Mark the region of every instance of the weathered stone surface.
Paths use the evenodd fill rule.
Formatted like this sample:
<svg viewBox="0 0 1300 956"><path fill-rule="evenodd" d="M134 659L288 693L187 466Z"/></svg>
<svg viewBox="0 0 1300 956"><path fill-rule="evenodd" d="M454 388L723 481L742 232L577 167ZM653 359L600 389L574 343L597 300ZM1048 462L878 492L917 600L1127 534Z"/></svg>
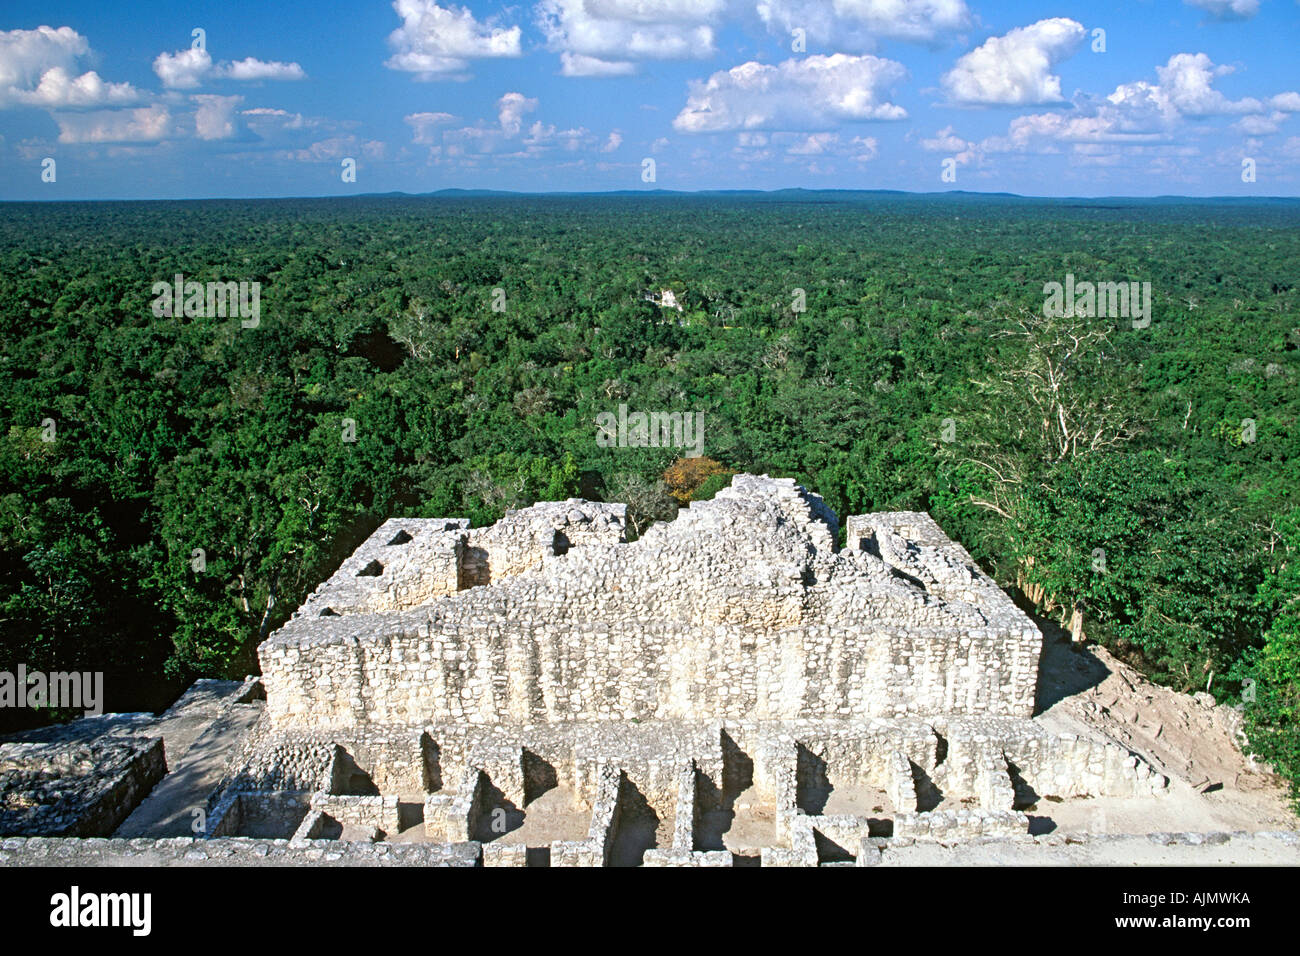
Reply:
<svg viewBox="0 0 1300 956"><path fill-rule="evenodd" d="M322 728L451 721L482 724L575 721L843 718L940 714L1030 716L1042 634L927 515L909 512L849 518L849 547L836 551L837 520L821 500L788 480L740 475L712 501L700 502L633 543L623 541L623 507L574 500L515 511L490 529L468 531L463 520L387 521L259 652L271 720L278 728Z"/></svg>
<svg viewBox="0 0 1300 956"><path fill-rule="evenodd" d="M163 741L156 738L111 735L87 741L15 742L0 744L0 837L19 834L64 837L90 837L110 835L166 772Z"/></svg>

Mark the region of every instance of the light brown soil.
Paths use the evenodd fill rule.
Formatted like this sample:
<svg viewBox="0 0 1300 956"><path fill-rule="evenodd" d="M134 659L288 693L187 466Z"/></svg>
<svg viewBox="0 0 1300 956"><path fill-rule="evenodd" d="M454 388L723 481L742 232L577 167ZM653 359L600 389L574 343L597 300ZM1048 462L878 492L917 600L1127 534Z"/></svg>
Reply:
<svg viewBox="0 0 1300 956"><path fill-rule="evenodd" d="M1123 800L1112 798L1066 801L1057 805L1043 800L1029 815L1049 817L1063 832L1142 833L1180 831L1295 829L1300 823L1288 808L1285 789L1279 778L1241 752L1240 715L1230 707L1215 704L1209 693L1184 694L1154 684L1099 646L1081 647L1070 642L1068 635L1049 621L1039 620L1045 639L1040 675L1038 720L1054 733L1072 733L1110 742L1132 751L1171 780L1168 795L1154 799Z"/></svg>
<svg viewBox="0 0 1300 956"><path fill-rule="evenodd" d="M822 811L821 815L847 815L880 818L892 818L894 811L893 805L885 791L877 788L858 786L852 787L840 786L832 790Z"/></svg>
<svg viewBox="0 0 1300 956"><path fill-rule="evenodd" d="M722 829L721 841L726 850L741 856L757 856L761 848L777 844L774 807L759 805L754 789L750 787L738 794L731 811L714 811L706 814L701 829L711 833Z"/></svg>
<svg viewBox="0 0 1300 956"><path fill-rule="evenodd" d="M578 841L586 839L592 815L591 807L576 802L574 791L566 787L554 787L536 798L524 808L524 818L521 826L502 835L495 842L503 844L521 844L532 847L547 847L554 841Z"/></svg>

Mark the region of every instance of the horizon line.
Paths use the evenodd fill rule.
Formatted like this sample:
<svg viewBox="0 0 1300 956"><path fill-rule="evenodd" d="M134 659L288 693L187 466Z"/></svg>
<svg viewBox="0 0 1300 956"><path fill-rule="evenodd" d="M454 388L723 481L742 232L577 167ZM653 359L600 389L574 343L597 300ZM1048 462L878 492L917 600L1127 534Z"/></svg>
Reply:
<svg viewBox="0 0 1300 956"><path fill-rule="evenodd" d="M471 187L446 187L438 190L419 192L397 190L351 194L337 194L262 196L162 197L137 197L58 199L0 199L0 204L123 203L148 202L263 202L309 200L351 200L385 198L424 198L461 195L533 198L560 197L705 196L734 195L770 196L790 193L862 195L882 195L923 198L952 197L997 198L1036 201L1079 201L1086 202L1119 201L1138 203L1163 201L1202 202L1246 202L1279 201L1300 202L1300 195L1265 195L1261 196L1161 194L1153 195L1040 195L993 191L959 190L918 191L889 189L830 187L823 188L787 187L768 189L722 187L690 190L663 189L569 190L532 191Z"/></svg>

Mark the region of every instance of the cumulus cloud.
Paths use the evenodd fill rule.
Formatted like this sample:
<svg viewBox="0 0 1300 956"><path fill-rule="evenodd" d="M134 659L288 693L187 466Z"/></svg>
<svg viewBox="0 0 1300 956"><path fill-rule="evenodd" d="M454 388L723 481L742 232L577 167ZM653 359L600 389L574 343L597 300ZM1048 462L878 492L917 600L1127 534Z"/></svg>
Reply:
<svg viewBox="0 0 1300 956"><path fill-rule="evenodd" d="M817 55L784 61L776 66L750 62L714 74L706 80L691 82L687 103L674 120L674 128L681 132L698 133L738 130L779 129L827 129L845 121L905 119L907 112L901 107L887 100L890 88L907 74L899 62L868 55L856 56L837 54L830 56Z"/></svg>
<svg viewBox="0 0 1300 956"><path fill-rule="evenodd" d="M440 127L456 122L456 117L449 113L443 112L421 112L408 115L404 117L404 122L411 126L413 131L413 143L420 145L434 145L437 141L435 134Z"/></svg>
<svg viewBox="0 0 1300 956"><path fill-rule="evenodd" d="M599 141L584 127L561 129L537 120L524 132L508 133L504 128L481 125L448 130L441 134L442 155L453 159L492 156L503 159L523 159L536 157L555 150L575 151L583 148L594 149Z"/></svg>
<svg viewBox="0 0 1300 956"><path fill-rule="evenodd" d="M1291 91L1275 95L1270 100L1270 106L1274 109L1290 113L1295 112L1300 112L1300 92Z"/></svg>
<svg viewBox="0 0 1300 956"><path fill-rule="evenodd" d="M535 98L529 98L518 92L510 92L503 95L498 102L498 118L501 129L508 138L518 135L522 127L522 119L525 114L536 110L538 102Z"/></svg>
<svg viewBox="0 0 1300 956"><path fill-rule="evenodd" d="M201 81L212 69L213 65L211 57L206 50L192 48L172 53L162 52L154 59L153 70L165 87L173 89L191 89L199 86Z"/></svg>
<svg viewBox="0 0 1300 956"><path fill-rule="evenodd" d="M206 49L191 48L172 53L162 52L154 59L153 68L165 87L171 89L193 89L210 79L229 79L239 81L282 80L300 80L306 78L306 73L298 63L268 62L249 57L239 61L215 64Z"/></svg>
<svg viewBox="0 0 1300 956"><path fill-rule="evenodd" d="M830 152L840 140L838 134L829 132L823 132L809 134L801 138L786 151L792 155L821 155Z"/></svg>
<svg viewBox="0 0 1300 956"><path fill-rule="evenodd" d="M444 7L430 0L394 0L393 8L403 20L403 25L390 34L387 41L394 54L383 64L388 68L417 74L417 78L426 80L461 76L474 59L521 56L521 29L517 26L507 28L498 26L492 21L479 22L469 9L452 5Z"/></svg>
<svg viewBox="0 0 1300 956"><path fill-rule="evenodd" d="M70 27L53 28L42 26L34 30L0 31L0 108L8 106L28 106L50 108L77 108L130 103L139 99L140 93L128 83L107 83L94 71L78 73L78 61L91 53L88 40Z"/></svg>
<svg viewBox="0 0 1300 956"><path fill-rule="evenodd" d="M537 6L537 19L550 49L561 52L561 75L591 77L625 75L635 71L637 60L704 59L716 52L714 26L726 10L726 0L543 0Z"/></svg>
<svg viewBox="0 0 1300 956"><path fill-rule="evenodd" d="M195 133L198 138L204 140L217 140L233 138L236 132L235 110L244 97L237 96L195 95L193 98L197 105L195 112Z"/></svg>
<svg viewBox="0 0 1300 956"><path fill-rule="evenodd" d="M309 125L316 125L316 121L308 121L302 114L290 112L282 109L259 107L243 110L240 114L248 125L259 128L290 129L297 130Z"/></svg>
<svg viewBox="0 0 1300 956"><path fill-rule="evenodd" d="M524 118L538 109L538 100L516 92L507 92L497 102L496 125L481 120L474 125L452 128L457 118L448 113L430 112L407 115L404 120L413 128L413 143L429 147L428 155L431 162L439 164L449 163L472 166L483 160L514 160L529 159L559 150L572 152L580 150L611 152L621 147L623 139L621 132L613 131L603 141L585 127L561 129L538 120L525 129Z"/></svg>
<svg viewBox="0 0 1300 956"><path fill-rule="evenodd" d="M373 160L383 159L387 145L377 140L362 141L356 136L350 135L338 136L315 142L305 148L294 150L283 150L276 154L278 158L310 163L337 162L346 157L356 158L360 156Z"/></svg>
<svg viewBox="0 0 1300 956"><path fill-rule="evenodd" d="M561 75L571 77L601 77L630 75L636 72L636 64L628 61L611 61L566 51L561 53Z"/></svg>
<svg viewBox="0 0 1300 956"><path fill-rule="evenodd" d="M1233 128L1245 135L1252 136L1260 136L1275 133L1279 130L1281 122L1287 118L1288 113L1277 111L1269 115L1257 114L1245 116L1233 124Z"/></svg>
<svg viewBox="0 0 1300 956"><path fill-rule="evenodd" d="M54 118L59 128L58 142L65 144L139 142L158 142L173 134L171 113L166 106L156 105L138 108L55 114Z"/></svg>
<svg viewBox="0 0 1300 956"><path fill-rule="evenodd" d="M827 131L807 133L781 131L769 132L741 132L736 133L736 144L731 152L745 169L752 164L778 158L781 162L803 164L810 159L819 164L815 167L820 171L834 171L837 160L849 160L859 163L869 162L878 156L879 144L875 138L856 136L847 139L840 133ZM814 166L805 167L813 171Z"/></svg>
<svg viewBox="0 0 1300 956"><path fill-rule="evenodd" d="M921 145L923 149L934 152L953 153L960 152L968 148L971 144L956 134L953 126L949 125L936 133L934 137L923 139Z"/></svg>
<svg viewBox="0 0 1300 956"><path fill-rule="evenodd" d="M91 71L75 77L62 67L54 67L43 74L37 88L31 91L13 90L11 94L14 101L25 105L49 108L67 108L130 103L139 99L140 93L128 83L110 83L103 81L96 72Z"/></svg>
<svg viewBox="0 0 1300 956"><path fill-rule="evenodd" d="M225 78L241 81L274 80L301 80L306 78L306 74L302 67L295 62L287 63L276 61L262 61L250 57L220 67L218 75Z"/></svg>
<svg viewBox="0 0 1300 956"><path fill-rule="evenodd" d="M1184 0L1187 5L1201 9L1207 12L1211 18L1218 20L1244 20L1255 16L1259 8L1259 0Z"/></svg>
<svg viewBox="0 0 1300 956"><path fill-rule="evenodd" d="M33 88L44 73L51 68L60 67L70 71L80 57L87 55L90 50L88 40L70 27L54 28L43 26L35 30L16 30L0 32L0 87Z"/></svg>
<svg viewBox="0 0 1300 956"><path fill-rule="evenodd" d="M523 141L526 155L534 155L549 149L558 148L568 151L575 151L585 148L593 148L597 141L586 127L559 129L552 125L543 124L539 121L533 124Z"/></svg>
<svg viewBox="0 0 1300 956"><path fill-rule="evenodd" d="M971 25L971 15L964 0L835 0L759 0L755 8L760 18L772 33L788 37L794 29L803 29L809 41L820 44L833 44L838 49L873 50L878 38L894 39L936 46Z"/></svg>
<svg viewBox="0 0 1300 956"><path fill-rule="evenodd" d="M1233 101L1212 87L1214 79L1233 71L1230 67L1216 66L1205 53L1182 53L1171 56L1165 65L1155 69L1159 82L1139 81L1119 85L1111 94L1101 99L1077 97L1070 112L1055 111L1017 117L1010 124L1006 135L988 138L975 147L981 152L1056 152L1065 144L1078 154L1097 154L1096 146L1145 148L1172 144L1176 134L1190 124L1224 116L1241 116L1234 127L1248 136L1273 133L1294 107L1300 107L1300 94L1292 92L1279 93L1266 100L1274 109L1270 112L1263 101L1252 96Z"/></svg>
<svg viewBox="0 0 1300 956"><path fill-rule="evenodd" d="M1062 101L1059 76L1052 73L1056 65L1074 52L1085 37L1084 27L1076 21L1066 18L1050 18L1013 30L1003 36L992 37L979 47L958 59L953 68L942 77L942 85L952 103L987 105L1030 105Z"/></svg>
<svg viewBox="0 0 1300 956"><path fill-rule="evenodd" d="M1260 112L1264 107L1259 100L1251 98L1234 101L1230 100L1219 91L1212 88L1213 78L1234 72L1231 66L1216 67L1206 53L1188 54L1175 54L1164 67L1156 67L1161 89L1178 113L1190 116L1209 116L1236 113Z"/></svg>

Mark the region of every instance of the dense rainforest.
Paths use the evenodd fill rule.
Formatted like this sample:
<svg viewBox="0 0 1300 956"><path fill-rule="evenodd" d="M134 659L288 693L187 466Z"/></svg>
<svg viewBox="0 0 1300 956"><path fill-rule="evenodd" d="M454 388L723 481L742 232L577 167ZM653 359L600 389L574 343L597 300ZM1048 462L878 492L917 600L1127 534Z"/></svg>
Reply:
<svg viewBox="0 0 1300 956"><path fill-rule="evenodd" d="M1241 706L1252 747L1294 783L1300 779L1300 287L1300 201L1055 201L953 194L941 197L789 191L763 195L449 196L303 200L0 205L0 669L104 671L107 710L162 708L195 676L239 677L256 670L256 645L387 516L466 516L485 524L512 507L574 495L629 502L636 532L743 470L797 478L843 515L886 509L926 509L1004 585L1083 639L1102 643L1161 682ZM632 410L703 413L703 458L683 461L681 449L598 444L596 415ZM1044 314L1045 283L1150 282L1151 320ZM154 283L260 282L260 319L156 313ZM6 722L70 716L6 711Z"/></svg>

